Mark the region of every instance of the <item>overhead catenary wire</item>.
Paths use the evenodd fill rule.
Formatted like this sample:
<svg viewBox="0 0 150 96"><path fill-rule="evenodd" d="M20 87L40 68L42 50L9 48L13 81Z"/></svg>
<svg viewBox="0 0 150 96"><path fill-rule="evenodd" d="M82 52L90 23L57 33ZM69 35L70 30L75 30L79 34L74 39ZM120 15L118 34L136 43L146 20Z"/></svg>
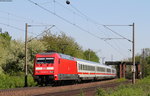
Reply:
<svg viewBox="0 0 150 96"><path fill-rule="evenodd" d="M85 17L89 21L95 24L95 25L98 25L98 26L101 25L101 26L105 26L104 24L101 24L97 22L95 20L93 20L86 15L74 6L76 7L73 5L72 4L68 4L71 5L71 7L74 9L75 11L72 10L68 8L67 8L60 3L55 0L53 1L63 7L63 8L66 8L67 10L69 10L69 11L73 11L73 13L75 13L78 12L79 14L82 14L78 16L82 16L82 17ZM110 31L113 31L113 33L117 34L119 36L123 38L100 38L105 40L111 40L111 39L126 39L126 40L131 41L118 33L107 27L104 27L106 29L110 30ZM75 11L77 11L75 12Z"/></svg>
<svg viewBox="0 0 150 96"><path fill-rule="evenodd" d="M4 25L12 28L17 30L24 31L26 31L18 27L7 24L3 23L0 23L2 25Z"/></svg>
<svg viewBox="0 0 150 96"><path fill-rule="evenodd" d="M112 47L114 46L109 43L110 42L104 41L115 50L119 50L115 47ZM117 51L119 54L125 56L125 54L121 53L123 52Z"/></svg>
<svg viewBox="0 0 150 96"><path fill-rule="evenodd" d="M99 39L105 40L107 38L102 38L92 33L85 29L84 29L78 25L73 23L66 19L61 16L60 16L57 14L49 10L37 3L32 1L33 0L27 0L30 2L41 8L49 13L50 13L56 16L66 22L76 27L84 32L85 32Z"/></svg>
<svg viewBox="0 0 150 96"><path fill-rule="evenodd" d="M28 20L28 21L33 22L40 24L44 24L46 23L36 21L32 19L20 16L16 15L12 13L0 10L1 13L9 15L17 18L17 20L19 18L23 20ZM27 22L25 21L23 21L25 22ZM19 21L20 20L18 20L18 21Z"/></svg>
<svg viewBox="0 0 150 96"><path fill-rule="evenodd" d="M72 8L73 8L79 13L90 21L96 25L100 26L98 25L100 25L104 27L106 29L107 29L113 33L114 33L120 37L123 37L121 38L105 38L107 39L103 38L106 40L119 39L125 39L129 41L129 42L133 42L131 40L121 35L115 31L110 28L109 28L105 25L104 24L100 24L94 20L93 20L86 15L74 6L71 4L70 4ZM130 26L128 25L121 25L122 26ZM103 33L106 33L104 32L100 31ZM117 25L117 26L121 26L119 25ZM101 29L99 28L98 26L99 30ZM111 26L113 26L112 24Z"/></svg>
<svg viewBox="0 0 150 96"><path fill-rule="evenodd" d="M3 23L0 23L0 25L3 25L17 30L24 32L25 30L18 27L7 24ZM33 33L29 31L28 33L30 33L34 35L36 35L36 37L32 38L32 40L37 38L38 37L50 29L51 29L51 27L41 33L39 34L38 35ZM27 41L30 42L31 40ZM54 26L55 25L51 26L54 27Z"/></svg>
<svg viewBox="0 0 150 96"><path fill-rule="evenodd" d="M18 30L17 30L24 31L24 30L18 27L16 27L9 24L2 24ZM33 20L27 18L21 17L20 16L16 16L16 15L7 12L5 12L6 14L12 15L12 16L18 17L23 19L27 19L33 21ZM104 40L104 41L109 40L110 38L106 39L106 38L100 38L100 37L94 34L90 34L93 35L94 37L97 37L97 38ZM83 28L80 30L90 32L86 30L82 30ZM76 25L75 23L74 25ZM81 28L81 27L79 26ZM10 18L9 18L10 19ZM43 24L43 23L42 23ZM72 24L73 24L73 23ZM91 32L90 33L91 33Z"/></svg>
<svg viewBox="0 0 150 96"><path fill-rule="evenodd" d="M50 13L56 16L66 22L76 27L84 32L85 32L97 38L102 39L104 38L101 38L98 36L84 29L78 25L73 23L66 19L61 16L60 16L57 14L49 10L42 6L37 3L36 3L31 0L27 0L30 2L41 8L49 13Z"/></svg>
<svg viewBox="0 0 150 96"><path fill-rule="evenodd" d="M103 26L115 34L121 37L123 38L121 39L125 39L129 41L129 42L133 42L131 40L121 35L115 31L111 29L105 25L103 25Z"/></svg>
<svg viewBox="0 0 150 96"><path fill-rule="evenodd" d="M43 34L55 26L56 25L53 25L46 30L39 34L33 38L27 41L29 42L33 40L34 39L35 39Z"/></svg>
<svg viewBox="0 0 150 96"><path fill-rule="evenodd" d="M92 19L88 16L86 15L78 9L72 4L70 4L73 9L79 13L89 21L93 23L94 23L94 24L99 26L100 25L104 25L102 24L101 24L98 22Z"/></svg>
<svg viewBox="0 0 150 96"><path fill-rule="evenodd" d="M84 29L78 25L73 23L61 16L55 13L50 10L49 10L46 8L35 2L31 0L27 0L30 2L42 9L48 12L49 13L54 15L64 21L76 27L82 31L87 33L97 38L105 41L106 42L104 39L105 38L102 38ZM111 45L107 43L109 45L112 47ZM117 49L116 51L118 52Z"/></svg>

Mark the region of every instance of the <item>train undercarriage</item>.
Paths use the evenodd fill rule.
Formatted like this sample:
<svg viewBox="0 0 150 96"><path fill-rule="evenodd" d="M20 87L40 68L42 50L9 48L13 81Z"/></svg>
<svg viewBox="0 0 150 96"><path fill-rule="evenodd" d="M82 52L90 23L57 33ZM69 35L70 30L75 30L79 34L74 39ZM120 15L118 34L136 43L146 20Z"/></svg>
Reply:
<svg viewBox="0 0 150 96"><path fill-rule="evenodd" d="M34 79L37 83L37 85L44 86L52 86L67 85L74 84L86 82L96 81L108 79L113 79L116 77L108 77L110 78L106 77L102 77L104 76L100 77L79 77L71 80L71 79L66 80L68 79L64 80L65 79L59 80L54 80L54 76L52 75L38 75L34 76Z"/></svg>

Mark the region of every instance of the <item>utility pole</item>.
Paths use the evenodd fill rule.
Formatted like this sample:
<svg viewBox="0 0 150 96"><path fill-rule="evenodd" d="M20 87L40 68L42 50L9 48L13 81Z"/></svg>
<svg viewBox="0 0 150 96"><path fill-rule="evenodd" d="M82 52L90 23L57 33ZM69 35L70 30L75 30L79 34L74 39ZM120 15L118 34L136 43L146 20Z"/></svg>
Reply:
<svg viewBox="0 0 150 96"><path fill-rule="evenodd" d="M2 33L2 28L0 28L0 33Z"/></svg>
<svg viewBox="0 0 150 96"><path fill-rule="evenodd" d="M89 62L91 57L91 55L90 57L91 53L91 50L89 49L88 48L89 52L88 56Z"/></svg>
<svg viewBox="0 0 150 96"><path fill-rule="evenodd" d="M105 57L101 57L102 59L102 64L105 64Z"/></svg>
<svg viewBox="0 0 150 96"><path fill-rule="evenodd" d="M28 25L26 22L25 27L25 63L24 67L25 71L25 76L24 80L25 78L24 87L28 87L28 70L27 57L27 43L33 40L34 39L30 39L28 42L28 27L36 26L40 26L38 27L43 26L49 26L51 25ZM51 27L46 30L47 31L54 27L54 25L52 25ZM34 38L37 38L37 36L42 35L40 34L38 35ZM42 32L43 35L44 32L46 31Z"/></svg>
<svg viewBox="0 0 150 96"><path fill-rule="evenodd" d="M123 40L124 39L125 39L132 43L132 64L133 62L132 67L132 84L135 84L135 70L136 72L135 65L135 24L134 23L130 25L104 25L104 27L105 27L116 34L122 37ZM132 40L129 39L124 37L124 36L121 35L116 33L116 32L105 26L132 26ZM107 40L116 39L122 39L121 38L111 38ZM106 40L108 39L106 38L105 38Z"/></svg>
<svg viewBox="0 0 150 96"><path fill-rule="evenodd" d="M144 72L145 68L145 50L143 48L142 53L142 78L146 77L145 76Z"/></svg>
<svg viewBox="0 0 150 96"><path fill-rule="evenodd" d="M28 81L27 74L28 76L27 67L27 41L28 35L27 37L28 33L28 24L26 22L25 27L25 67L24 65L25 69L25 78L24 87L27 87L28 85Z"/></svg>
<svg viewBox="0 0 150 96"><path fill-rule="evenodd" d="M133 72L132 84L135 84L135 70L136 72L135 67L135 37L134 30L135 32L134 28L135 26L133 22L132 27L133 35L132 39L133 37L132 44L133 44L132 47L132 56L133 68L132 70Z"/></svg>

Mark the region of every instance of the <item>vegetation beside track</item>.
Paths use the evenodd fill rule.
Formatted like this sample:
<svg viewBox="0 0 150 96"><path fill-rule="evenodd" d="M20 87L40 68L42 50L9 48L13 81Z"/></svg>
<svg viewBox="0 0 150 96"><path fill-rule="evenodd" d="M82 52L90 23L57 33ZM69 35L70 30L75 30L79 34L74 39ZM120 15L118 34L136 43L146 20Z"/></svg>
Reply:
<svg viewBox="0 0 150 96"><path fill-rule="evenodd" d="M0 89L15 88L24 86L24 63L25 57L24 46L24 42L20 40L12 40L12 38L9 34L8 32L1 32L0 35ZM98 57L94 51L90 49L86 50L83 50L81 46L71 37L63 33L57 34L53 34L49 33L45 35L44 35L39 38L34 39L30 37L29 39L28 46L28 72L29 74L33 74L34 55L37 53L46 52L52 50L57 52L66 54L83 59L89 59L89 56L87 54L91 53L90 54L91 58L90 59L92 61L99 62L99 58ZM36 84L33 80L33 79L32 75L29 75L28 77L29 81L28 79L29 86L33 86Z"/></svg>
<svg viewBox="0 0 150 96"><path fill-rule="evenodd" d="M135 85L131 84L127 85L122 85L114 89L106 89L108 90L101 89L97 89L97 91L96 96L150 96L150 76L147 77L141 80L138 80Z"/></svg>
<svg viewBox="0 0 150 96"><path fill-rule="evenodd" d="M4 74L0 74L0 89L16 88L19 88L24 87L24 76L22 75L17 76L16 74L16 76L12 76ZM36 84L33 79L32 75L28 75L28 86L35 86Z"/></svg>

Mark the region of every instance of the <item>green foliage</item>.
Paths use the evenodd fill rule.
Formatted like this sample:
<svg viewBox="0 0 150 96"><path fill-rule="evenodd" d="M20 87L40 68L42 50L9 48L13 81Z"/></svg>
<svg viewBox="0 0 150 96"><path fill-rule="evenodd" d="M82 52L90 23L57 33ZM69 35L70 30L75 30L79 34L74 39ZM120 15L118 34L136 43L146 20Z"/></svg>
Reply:
<svg viewBox="0 0 150 96"><path fill-rule="evenodd" d="M99 58L94 51L93 51L89 49L85 51L84 50L84 55L86 60L97 62L99 62Z"/></svg>
<svg viewBox="0 0 150 96"><path fill-rule="evenodd" d="M103 90L97 90L97 96L149 96L150 92L150 76L148 77L147 77L141 80L138 80L135 85L130 84L126 85L121 85L118 87L117 88L108 90L107 92Z"/></svg>
<svg viewBox="0 0 150 96"><path fill-rule="evenodd" d="M6 32L4 33L0 33L0 74L0 87L1 89L10 88L23 87L24 85L24 77L22 73L23 71L24 73L24 67L25 53L24 42L23 42L20 40L11 40L11 36ZM42 52L51 50L55 50L57 52L66 54L79 58L84 59L87 55L83 54L85 53L81 46L77 45L79 44L71 37L65 35L67 34L61 33L60 35L52 34L50 34L52 33L44 35L42 38L36 40L32 39L29 39L28 44L27 42L28 48L27 56L28 58L27 62L28 66L28 73L32 74L33 69L34 59L35 54ZM28 78L29 84L27 85L31 86L35 86L36 84L33 80L32 76L30 75ZM91 54L92 58L94 58L95 54L96 55L92 50ZM90 59L93 60L95 60L94 59Z"/></svg>
<svg viewBox="0 0 150 96"><path fill-rule="evenodd" d="M24 68L24 61L25 57L24 50L24 46L23 42L19 41L18 41L12 40L14 41L11 41L10 45L10 49L6 50L10 52L7 53L7 57L4 58L5 62L2 65L2 67L5 73L7 73L11 75L15 74L13 73L23 72ZM35 54L43 51L44 49L45 51L45 48L43 44L42 45L41 41L37 40L32 40L32 41L28 43L28 68L29 73L32 73L33 67L34 56Z"/></svg>
<svg viewBox="0 0 150 96"><path fill-rule="evenodd" d="M12 42L11 40L10 47L8 50L10 52L7 53L7 57L4 59L6 60L5 63L3 63L2 67L6 74L7 73L12 74L16 72L20 72L23 71L24 59L24 44L23 46L22 42L17 41L13 40Z"/></svg>
<svg viewBox="0 0 150 96"><path fill-rule="evenodd" d="M96 92L97 93L96 96L107 96L107 94L105 90L101 88L98 88Z"/></svg>
<svg viewBox="0 0 150 96"><path fill-rule="evenodd" d="M144 48L142 53L136 56L136 62L140 62L141 66L142 73L143 77L145 77L150 76L150 48Z"/></svg>
<svg viewBox="0 0 150 96"><path fill-rule="evenodd" d="M16 88L19 87L24 87L24 76L23 75L19 76L12 76L5 74L0 74L0 89ZM28 75L28 85L31 86L35 86L36 84L34 81L32 76L30 75Z"/></svg>
<svg viewBox="0 0 150 96"><path fill-rule="evenodd" d="M119 89L113 93L108 96L143 96L144 93L143 93L142 89L136 88L123 88Z"/></svg>
<svg viewBox="0 0 150 96"><path fill-rule="evenodd" d="M8 41L12 40L11 39L11 37L8 32L3 32L5 33L0 33L0 38L2 38Z"/></svg>
<svg viewBox="0 0 150 96"><path fill-rule="evenodd" d="M142 62L143 72L144 70L143 74L144 72L144 77L149 76L150 76L150 56L149 55L145 57Z"/></svg>
<svg viewBox="0 0 150 96"><path fill-rule="evenodd" d="M127 80L124 78L120 78L115 81L117 82L123 82Z"/></svg>
<svg viewBox="0 0 150 96"><path fill-rule="evenodd" d="M8 55L9 50L8 50L10 47L10 42L11 38L9 34L7 33L9 32L3 32L5 33L0 33L0 74L3 72L2 65L6 63L6 59Z"/></svg>
<svg viewBox="0 0 150 96"><path fill-rule="evenodd" d="M139 62L141 64L142 77L147 77L147 76L150 76L150 48L144 48L143 51L141 54L138 54L136 55L135 60L136 60L136 62ZM127 77L130 77L131 78L132 75L131 72L127 71L127 72L129 72L130 74L127 75ZM129 58L128 61L132 61L132 58ZM132 67L130 66L130 67ZM131 69L131 68L130 68Z"/></svg>
<svg viewBox="0 0 150 96"><path fill-rule="evenodd" d="M84 93L82 89L80 89L80 94L77 96L85 96Z"/></svg>
<svg viewBox="0 0 150 96"><path fill-rule="evenodd" d="M76 57L80 58L84 58L83 50L82 49L77 43L78 42L74 42L76 41L71 37L66 36L66 34L62 33L59 35L49 33L49 34L44 36L39 40L42 41L48 52L50 50L55 50L57 52L66 54Z"/></svg>

